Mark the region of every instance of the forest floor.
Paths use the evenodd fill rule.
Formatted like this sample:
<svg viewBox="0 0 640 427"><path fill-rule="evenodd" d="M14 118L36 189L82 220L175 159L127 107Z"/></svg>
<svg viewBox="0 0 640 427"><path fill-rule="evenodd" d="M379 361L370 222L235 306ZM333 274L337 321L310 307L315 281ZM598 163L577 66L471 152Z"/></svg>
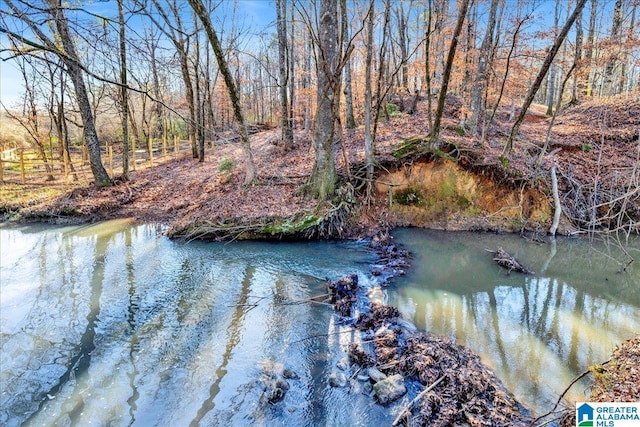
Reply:
<svg viewBox="0 0 640 427"><path fill-rule="evenodd" d="M561 111L555 122L546 155L536 164L544 143L550 119L542 106L533 106L529 112L507 161L500 156L512 124L508 112L499 112L484 145L459 126L462 104L452 97L447 106L440 136L444 144L438 153L417 150L398 159L397 150L408 138L426 138L429 132L425 101L418 103L417 113L409 115L400 112L379 123L375 155L382 170L398 169L422 161L441 161L440 156L456 159L459 167L478 175L488 176L500 188L516 189L525 186L539 189L552 205L549 172L553 164L557 165L564 214L579 228L587 225L613 228L622 217L640 219L639 127L640 123L640 100L617 99L605 104L584 103ZM218 143L209 149L204 163L188 158L165 162L152 168L130 173L130 181L115 180L116 186L100 189L93 186L75 188L61 194L45 183L38 189L31 186L0 186L0 209L5 216L26 220L62 222L88 222L121 217L164 223L170 226L170 234L192 237L216 237L215 232L198 236L196 224L208 224L208 230L235 225L234 230L251 229L270 222L307 215L320 209L317 202L306 197L302 191L313 167L313 151L310 132L296 131L294 145L285 154L279 140L280 129L271 129L252 135L251 142L258 177L253 186L243 187L243 154L237 143ZM356 190L356 209L345 228L340 228L338 237L370 235L380 228L392 227L397 224L386 193L367 198ZM351 189L360 187L364 159L363 130L361 126L353 131L345 131L343 142L337 152L337 168L342 182L351 182ZM599 207L597 214L589 211L589 198L614 201ZM494 222L480 229L496 229ZM620 206L624 207L624 215L620 216Z"/></svg>

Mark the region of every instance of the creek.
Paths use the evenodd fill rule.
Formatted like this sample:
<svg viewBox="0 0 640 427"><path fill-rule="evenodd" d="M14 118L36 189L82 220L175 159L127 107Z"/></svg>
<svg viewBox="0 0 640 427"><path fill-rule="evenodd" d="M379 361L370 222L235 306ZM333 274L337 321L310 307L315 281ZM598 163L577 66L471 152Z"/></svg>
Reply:
<svg viewBox="0 0 640 427"><path fill-rule="evenodd" d="M616 274L616 247L568 239L558 240L555 246L530 244L514 236L396 230L396 241L414 253L409 273L381 291L370 273L377 256L360 242L250 242L216 243L171 241L162 235L163 228L120 220L90 225L59 227L36 225L0 227L0 424L8 426L63 425L158 426L276 425L387 426L417 390L386 408L376 404L357 380L343 388L329 387L328 378L344 355L348 344L360 338L325 305L308 302L309 298L326 292L325 278L333 279L356 272L362 286L373 288L370 296L396 306L423 330L451 336L475 350L526 405L543 411L576 373L607 359L614 345L640 330L640 272L633 263L626 273ZM260 378L276 363L297 373L283 401L275 404L264 403ZM503 246L537 274L531 276L507 275L483 249ZM631 249L636 258L640 256L637 239Z"/></svg>

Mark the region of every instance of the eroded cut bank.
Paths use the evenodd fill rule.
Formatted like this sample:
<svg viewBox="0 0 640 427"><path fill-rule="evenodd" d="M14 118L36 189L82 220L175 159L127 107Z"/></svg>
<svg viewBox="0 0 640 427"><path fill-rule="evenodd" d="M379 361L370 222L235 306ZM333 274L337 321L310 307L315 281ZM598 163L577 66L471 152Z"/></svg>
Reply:
<svg viewBox="0 0 640 427"><path fill-rule="evenodd" d="M399 226L413 226L436 229L453 230L495 230L518 231L524 228L531 229L547 230L553 214L551 206L546 195L539 190L525 186L517 187L497 184L491 176L466 170L454 162L446 159L439 159L432 161L423 161L401 166L394 170L381 174L375 182L375 189L378 197L387 198L392 221ZM561 231L567 232L566 224Z"/></svg>

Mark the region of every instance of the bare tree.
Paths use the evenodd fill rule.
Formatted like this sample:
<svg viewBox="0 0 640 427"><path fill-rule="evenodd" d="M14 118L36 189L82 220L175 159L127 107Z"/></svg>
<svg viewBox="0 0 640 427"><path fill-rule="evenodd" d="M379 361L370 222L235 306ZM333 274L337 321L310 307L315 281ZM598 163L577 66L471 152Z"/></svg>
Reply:
<svg viewBox="0 0 640 427"><path fill-rule="evenodd" d="M241 139L241 143L245 154L245 174L244 185L249 185L254 181L256 174L256 169L254 164L253 157L248 134L240 102L239 93L237 89L236 84L227 64L221 45L216 32L212 25L210 17L201 0L189 0L189 3L202 24L204 28L217 60L218 66L225 82L229 96L231 100L235 118L237 122Z"/></svg>
<svg viewBox="0 0 640 427"><path fill-rule="evenodd" d="M350 57L346 59L344 72L346 73L344 79L345 81L344 93L345 99L345 122L346 120L345 127L348 129L354 129L356 126L356 122L354 113L353 102L352 74L351 65L351 59ZM341 19L344 27L346 28L344 40L347 44L349 40L350 28L347 12L346 1L341 1ZM346 50L348 46L344 46L344 50Z"/></svg>
<svg viewBox="0 0 640 427"><path fill-rule="evenodd" d="M585 5L587 0L578 0L573 13L569 16L565 24L548 53L535 80L529 90L523 104L515 123L514 124L502 154L503 157L508 155L512 149L513 141L518 132L526 113L534 98L554 59L576 18Z"/></svg>
<svg viewBox="0 0 640 427"><path fill-rule="evenodd" d="M120 89L121 93L121 118L123 145L122 160L123 173L122 176L124 180L129 180L129 144L128 121L129 112L127 82L127 58L126 49L125 28L124 9L123 0L118 0L119 24L119 42L120 64L120 81L122 85Z"/></svg>
<svg viewBox="0 0 640 427"><path fill-rule="evenodd" d="M180 69L185 89L185 94L189 112L188 129L188 133L192 148L192 154L193 158L198 158L196 123L196 110L195 97L192 78L189 64L190 46L190 38L183 22L183 12L179 7L175 0L169 4L169 9L171 16L169 14L158 0L152 0L152 3L162 19L162 23L155 18L153 13L147 14L151 20L169 39L176 50L180 65ZM135 0L140 3L143 0Z"/></svg>
<svg viewBox="0 0 640 427"><path fill-rule="evenodd" d="M483 94L486 89L487 83L487 75L491 65L489 62L491 58L493 39L496 21L496 13L499 0L491 0L490 8L486 31L480 48L475 78L471 93L470 108L471 112L470 123L471 130L477 134L478 123L482 121L484 110Z"/></svg>
<svg viewBox="0 0 640 427"><path fill-rule="evenodd" d="M437 108L434 120L434 124L430 134L431 140L435 142L437 140L440 130L440 125L444 109L448 86L458 41L471 0L459 0L459 7L457 23L456 24L449 49L443 73L441 89L440 90Z"/></svg>
<svg viewBox="0 0 640 427"><path fill-rule="evenodd" d="M4 33L26 45L42 51L46 51L56 54L64 64L73 85L82 120L84 140L88 150L90 165L95 182L98 187L110 186L112 183L104 167L101 159L100 144L96 129L94 115L83 74L83 68L80 62L62 2L55 0L49 0L39 9L45 11L47 18L52 21L52 28L55 32L54 38L48 37L40 27L37 17L33 17L31 6L21 9L14 4L12 0L4 0L6 4L13 14L15 19L24 23L39 40L39 42L33 41L18 33L7 28L4 24L0 25L0 32Z"/></svg>
<svg viewBox="0 0 640 427"><path fill-rule="evenodd" d="M290 110L291 106L288 99L288 87L290 84L288 72L289 71L288 60L292 60L287 53L289 47L287 45L288 40L286 30L286 0L276 0L276 16L278 44L279 72L279 80L278 84L280 93L281 117L282 137L282 141L285 153L293 144L293 135L292 124L290 120L291 115Z"/></svg>
<svg viewBox="0 0 640 427"><path fill-rule="evenodd" d="M339 136L339 128L337 124L339 100L339 66L338 25L337 0L320 0L319 23L317 42L317 108L313 128L313 144L315 151L314 167L307 188L308 194L321 200L326 199L334 195L337 178L334 150L335 143Z"/></svg>

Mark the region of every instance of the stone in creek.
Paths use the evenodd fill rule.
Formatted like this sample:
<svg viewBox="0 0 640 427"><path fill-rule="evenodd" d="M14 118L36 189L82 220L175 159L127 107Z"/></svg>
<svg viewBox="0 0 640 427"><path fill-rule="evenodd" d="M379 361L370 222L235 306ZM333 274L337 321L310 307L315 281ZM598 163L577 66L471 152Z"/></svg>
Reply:
<svg viewBox="0 0 640 427"><path fill-rule="evenodd" d="M276 377L270 380L264 381L265 385L264 390L264 397L268 403L274 404L284 399L287 391L289 390L290 386L286 379L280 376L276 376Z"/></svg>
<svg viewBox="0 0 640 427"><path fill-rule="evenodd" d="M348 362L349 360L347 356L346 356L342 358L336 363L336 367L341 370L344 371L348 368Z"/></svg>
<svg viewBox="0 0 640 427"><path fill-rule="evenodd" d="M368 369L368 373L369 377L372 381L376 383L383 380L387 378L387 376L376 368L372 367Z"/></svg>
<svg viewBox="0 0 640 427"><path fill-rule="evenodd" d="M396 374L386 378L386 379L379 381L375 384L373 386L374 393L379 403L386 405L396 400L405 394L406 394L407 390L404 383L404 379L401 374Z"/></svg>
<svg viewBox="0 0 640 427"><path fill-rule="evenodd" d="M341 372L332 372L330 376L329 377L329 385L332 387L345 387L347 383L347 378L345 374Z"/></svg>
<svg viewBox="0 0 640 427"><path fill-rule="evenodd" d="M298 379L299 377L297 373L291 369L285 368L283 371L283 377L287 379Z"/></svg>

